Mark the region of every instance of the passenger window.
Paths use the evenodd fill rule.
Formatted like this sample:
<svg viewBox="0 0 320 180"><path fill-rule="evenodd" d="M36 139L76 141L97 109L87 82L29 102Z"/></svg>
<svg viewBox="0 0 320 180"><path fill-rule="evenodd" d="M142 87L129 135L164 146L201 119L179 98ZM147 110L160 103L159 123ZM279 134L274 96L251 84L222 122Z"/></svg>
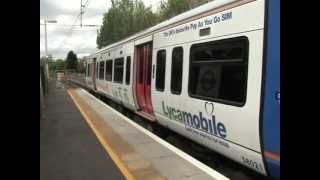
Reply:
<svg viewBox="0 0 320 180"><path fill-rule="evenodd" d="M156 89L159 91L164 91L165 83L165 76L166 60L166 52L165 50L161 50L157 53L156 72Z"/></svg>
<svg viewBox="0 0 320 180"><path fill-rule="evenodd" d="M99 74L98 69L99 71L99 65L98 67L99 63L100 62L96 62L95 64L95 68L96 72L95 75L95 79L98 79L98 74L99 76L98 72Z"/></svg>
<svg viewBox="0 0 320 180"><path fill-rule="evenodd" d="M130 70L131 66L131 57L129 56L127 56L126 65L126 81L125 81L128 86L130 83L130 78L131 68Z"/></svg>
<svg viewBox="0 0 320 180"><path fill-rule="evenodd" d="M172 61L171 78L171 92L174 94L180 94L181 92L182 83L183 61L183 48L181 47L175 47L172 52Z"/></svg>
<svg viewBox="0 0 320 180"><path fill-rule="evenodd" d="M208 42L199 44L192 45L190 52L190 64L189 87L189 96L201 99L214 101L241 106L244 104L246 95L247 70L248 64L248 39L245 37L234 38L225 40Z"/></svg>
<svg viewBox="0 0 320 180"><path fill-rule="evenodd" d="M149 87L151 84L151 80L152 64L152 54L150 50L148 50L148 56L147 60L148 59L146 63L147 63L147 67L148 66L146 70L147 70L146 73L146 77L147 81L146 82Z"/></svg>
<svg viewBox="0 0 320 180"><path fill-rule="evenodd" d="M142 84L143 82L143 77L144 63L144 51L142 50L141 49L139 55L140 53L139 61L139 72L140 70L139 75L139 83Z"/></svg>
<svg viewBox="0 0 320 180"><path fill-rule="evenodd" d="M92 76L90 74L90 63L88 63L87 66L87 77L88 77Z"/></svg>
<svg viewBox="0 0 320 180"><path fill-rule="evenodd" d="M112 81L112 67L113 65L112 60L107 60L106 62L106 66L105 77L106 81Z"/></svg>
<svg viewBox="0 0 320 180"><path fill-rule="evenodd" d="M99 64L99 80L103 80L104 78L104 71L105 61L101 61Z"/></svg>
<svg viewBox="0 0 320 180"><path fill-rule="evenodd" d="M117 58L116 60L115 58L114 73L114 82L118 83L122 83L123 81L123 74L124 62L124 58Z"/></svg>

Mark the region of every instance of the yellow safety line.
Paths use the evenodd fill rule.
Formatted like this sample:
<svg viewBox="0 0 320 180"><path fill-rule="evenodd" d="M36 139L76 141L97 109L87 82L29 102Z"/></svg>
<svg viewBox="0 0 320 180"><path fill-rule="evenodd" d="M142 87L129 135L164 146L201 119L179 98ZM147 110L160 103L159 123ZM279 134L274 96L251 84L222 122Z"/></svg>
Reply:
<svg viewBox="0 0 320 180"><path fill-rule="evenodd" d="M118 167L127 180L134 180L136 179L128 169L125 164L124 164L120 158L116 153L111 147L107 141L95 127L95 126L92 122L92 121L82 109L70 91L71 90L67 90L68 94L69 94L73 101L76 105L85 119L86 121L94 132L98 139L110 156L115 163Z"/></svg>

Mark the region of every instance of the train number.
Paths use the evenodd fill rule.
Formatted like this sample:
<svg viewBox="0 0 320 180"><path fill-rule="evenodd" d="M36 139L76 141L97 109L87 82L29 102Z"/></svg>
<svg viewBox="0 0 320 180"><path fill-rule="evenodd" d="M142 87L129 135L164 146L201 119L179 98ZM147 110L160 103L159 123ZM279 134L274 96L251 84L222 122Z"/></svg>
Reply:
<svg viewBox="0 0 320 180"><path fill-rule="evenodd" d="M263 171L262 165L257 163L257 162L254 161L242 156L242 159L243 163L258 170L259 171Z"/></svg>

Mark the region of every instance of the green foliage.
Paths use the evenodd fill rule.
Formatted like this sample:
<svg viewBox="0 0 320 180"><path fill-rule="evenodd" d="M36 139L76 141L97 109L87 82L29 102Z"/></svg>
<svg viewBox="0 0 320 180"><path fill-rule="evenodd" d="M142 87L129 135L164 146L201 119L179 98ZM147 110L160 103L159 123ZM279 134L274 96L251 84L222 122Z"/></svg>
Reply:
<svg viewBox="0 0 320 180"><path fill-rule="evenodd" d="M96 38L97 47L100 49L110 44L125 38L133 34L146 29L162 21L177 15L191 9L192 6L209 0L163 0L159 9L157 13L153 13L150 7L146 7L141 0L111 0L112 4L111 8L104 14L103 20L103 24L98 32L97 39Z"/></svg>
<svg viewBox="0 0 320 180"><path fill-rule="evenodd" d="M190 9L191 9L191 4L189 4L190 0L168 0L166 1L162 0L161 2L160 9L160 13L159 13L161 20L169 19L170 18L177 15L182 13Z"/></svg>
<svg viewBox="0 0 320 180"><path fill-rule="evenodd" d="M77 68L77 62L78 64L77 60L78 61L77 55L72 51L69 51L67 55L67 57L65 63L65 69L72 69L76 70Z"/></svg>
<svg viewBox="0 0 320 180"><path fill-rule="evenodd" d="M61 59L60 59L56 61L56 67L55 65L56 69L57 70L63 70L65 66L65 61Z"/></svg>
<svg viewBox="0 0 320 180"><path fill-rule="evenodd" d="M159 13L159 17L161 20L162 21L173 17L189 10L206 2L213 1L211 0L162 0L161 3Z"/></svg>
<svg viewBox="0 0 320 180"><path fill-rule="evenodd" d="M65 65L65 61L61 59L59 59L55 61L49 61L48 63L50 71L54 72L55 71L64 70Z"/></svg>
<svg viewBox="0 0 320 180"><path fill-rule="evenodd" d="M111 7L108 12L105 13L103 19L103 24L101 27L97 37L97 45L99 49L110 44L119 40L127 37L142 30L154 25L158 22L157 19L157 15L152 12L150 8L146 8L141 0L114 0Z"/></svg>

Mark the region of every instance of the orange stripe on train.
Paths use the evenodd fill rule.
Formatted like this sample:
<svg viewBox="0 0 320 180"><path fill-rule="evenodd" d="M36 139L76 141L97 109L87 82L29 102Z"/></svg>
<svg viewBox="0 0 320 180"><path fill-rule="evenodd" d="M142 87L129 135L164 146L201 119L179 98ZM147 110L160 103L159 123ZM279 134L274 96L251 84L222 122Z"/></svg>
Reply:
<svg viewBox="0 0 320 180"><path fill-rule="evenodd" d="M280 155L275 154L267 151L264 152L265 157L269 158L276 161L280 161Z"/></svg>

